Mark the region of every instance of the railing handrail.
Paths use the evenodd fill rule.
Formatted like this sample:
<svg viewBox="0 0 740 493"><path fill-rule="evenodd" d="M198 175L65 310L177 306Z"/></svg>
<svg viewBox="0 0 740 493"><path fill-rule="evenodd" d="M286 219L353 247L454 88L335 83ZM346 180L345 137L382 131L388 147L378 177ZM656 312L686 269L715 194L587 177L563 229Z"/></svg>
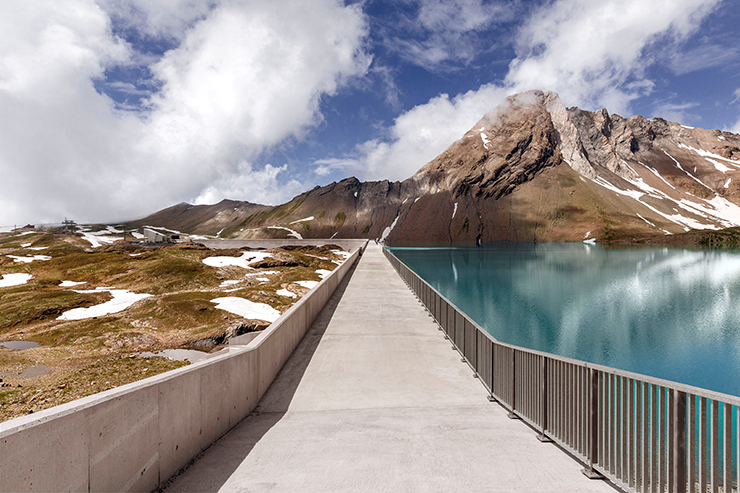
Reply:
<svg viewBox="0 0 740 493"><path fill-rule="evenodd" d="M541 431L540 439L554 440L589 465L583 472L590 477L609 477L616 484L631 491L694 492L697 485L700 491L730 491L740 476L740 397L725 394L680 383L551 354L498 341L388 250L384 248L384 255L425 307L489 392L491 400L496 400L510 409L510 416L522 419ZM737 425L733 434L733 420Z"/></svg>

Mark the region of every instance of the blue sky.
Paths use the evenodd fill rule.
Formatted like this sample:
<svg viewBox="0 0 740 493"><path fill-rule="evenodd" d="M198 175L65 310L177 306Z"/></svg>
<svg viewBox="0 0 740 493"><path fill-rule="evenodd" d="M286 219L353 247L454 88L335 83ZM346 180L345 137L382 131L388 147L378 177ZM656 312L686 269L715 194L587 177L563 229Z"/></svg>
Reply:
<svg viewBox="0 0 740 493"><path fill-rule="evenodd" d="M452 143L509 94L532 88L558 92L565 105L594 110L602 107L626 117L636 114L661 117L692 126L740 131L740 9L736 0L554 0L550 1L412 0L387 1L273 0L7 0L0 5L0 225L55 222L69 216L79 221L110 222L141 217L176 202L211 203L227 198L277 205L310 188L354 175L363 180L405 179Z"/></svg>

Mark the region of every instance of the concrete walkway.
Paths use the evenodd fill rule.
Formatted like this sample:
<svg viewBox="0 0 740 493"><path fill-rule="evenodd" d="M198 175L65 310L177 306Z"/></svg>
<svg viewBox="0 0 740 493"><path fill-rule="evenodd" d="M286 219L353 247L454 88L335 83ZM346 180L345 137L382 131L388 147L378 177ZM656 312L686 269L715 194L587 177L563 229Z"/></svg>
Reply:
<svg viewBox="0 0 740 493"><path fill-rule="evenodd" d="M353 273L349 274L273 383L255 411L171 483L166 492L246 491L251 492L452 492L615 492L606 482L589 480L581 474L581 465L552 444L539 443L535 432L521 422L508 419L500 405L487 402L487 393L406 286L374 244L370 245Z"/></svg>

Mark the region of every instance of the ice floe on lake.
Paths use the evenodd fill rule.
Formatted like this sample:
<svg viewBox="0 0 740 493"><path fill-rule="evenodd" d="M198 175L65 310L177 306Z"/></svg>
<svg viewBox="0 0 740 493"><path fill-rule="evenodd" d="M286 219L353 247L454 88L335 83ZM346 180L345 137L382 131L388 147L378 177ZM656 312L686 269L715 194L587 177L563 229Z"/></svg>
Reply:
<svg viewBox="0 0 740 493"><path fill-rule="evenodd" d="M126 309L137 302L152 296L149 294L137 294L124 289L117 289L105 287L92 290L81 290L75 292L82 293L91 293L105 291L109 292L113 298L104 303L85 308L77 308L69 310L63 313L57 320L79 320L107 315L120 312Z"/></svg>
<svg viewBox="0 0 740 493"><path fill-rule="evenodd" d="M274 322L280 316L280 312L266 304L253 302L243 298L235 297L224 297L211 300L211 302L216 304L216 308L250 319L264 320L270 322Z"/></svg>
<svg viewBox="0 0 740 493"><path fill-rule="evenodd" d="M30 274L22 273L14 273L10 274L0 275L0 288L16 286L25 284L34 277Z"/></svg>

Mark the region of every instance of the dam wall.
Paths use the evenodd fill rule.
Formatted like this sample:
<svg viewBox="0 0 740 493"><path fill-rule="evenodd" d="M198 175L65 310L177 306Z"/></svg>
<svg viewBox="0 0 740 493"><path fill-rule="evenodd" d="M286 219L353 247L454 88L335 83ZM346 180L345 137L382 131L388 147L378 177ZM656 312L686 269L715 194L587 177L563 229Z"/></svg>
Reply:
<svg viewBox="0 0 740 493"><path fill-rule="evenodd" d="M80 399L33 414L0 423L0 491L151 491L156 489L237 424L249 415L339 284L358 259L366 242L355 243L352 255L266 329L244 346L231 345L224 351L188 366ZM281 240L282 245L299 244L292 240Z"/></svg>

